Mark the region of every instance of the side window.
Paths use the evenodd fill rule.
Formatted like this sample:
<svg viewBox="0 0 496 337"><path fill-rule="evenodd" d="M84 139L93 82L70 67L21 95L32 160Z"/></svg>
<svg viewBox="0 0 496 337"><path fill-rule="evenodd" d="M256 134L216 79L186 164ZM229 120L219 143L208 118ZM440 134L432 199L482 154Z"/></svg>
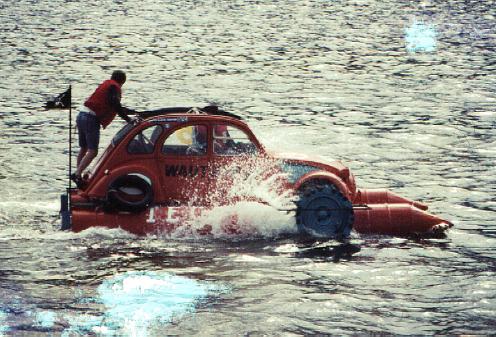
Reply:
<svg viewBox="0 0 496 337"><path fill-rule="evenodd" d="M112 140L112 144L115 146L117 146L124 138L134 127L134 125L130 123L127 123L121 128L113 138Z"/></svg>
<svg viewBox="0 0 496 337"><path fill-rule="evenodd" d="M148 154L153 153L154 148L155 144L162 132L162 126L158 125L154 125L143 130L134 137L128 144L127 149L128 153L133 154Z"/></svg>
<svg viewBox="0 0 496 337"><path fill-rule="evenodd" d="M214 125L213 140L213 146L215 154L224 155L235 155L252 154L257 152L256 146L250 140L248 136L245 132L241 130L236 127L229 125L219 125Z"/></svg>
<svg viewBox="0 0 496 337"><path fill-rule="evenodd" d="M162 148L162 153L168 155L181 155L192 156L205 155L207 151L207 127L204 125L196 125L190 126L183 127L173 132L165 141Z"/></svg>

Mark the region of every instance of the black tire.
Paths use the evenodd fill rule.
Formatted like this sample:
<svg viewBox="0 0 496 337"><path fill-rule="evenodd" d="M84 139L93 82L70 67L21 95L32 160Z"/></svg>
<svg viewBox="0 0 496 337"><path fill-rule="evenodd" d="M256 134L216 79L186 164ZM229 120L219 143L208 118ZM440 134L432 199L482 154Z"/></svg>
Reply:
<svg viewBox="0 0 496 337"><path fill-rule="evenodd" d="M300 188L299 199L296 203L297 207L297 214L296 218L299 231L306 234L316 237L334 238L341 239L349 236L351 231L354 219L352 203L333 185L329 184L310 183Z"/></svg>
<svg viewBox="0 0 496 337"><path fill-rule="evenodd" d="M149 181L147 181L146 177L136 174L128 174L119 177L110 184L107 194L107 206L118 211L139 212L147 208L153 201L153 190Z"/></svg>

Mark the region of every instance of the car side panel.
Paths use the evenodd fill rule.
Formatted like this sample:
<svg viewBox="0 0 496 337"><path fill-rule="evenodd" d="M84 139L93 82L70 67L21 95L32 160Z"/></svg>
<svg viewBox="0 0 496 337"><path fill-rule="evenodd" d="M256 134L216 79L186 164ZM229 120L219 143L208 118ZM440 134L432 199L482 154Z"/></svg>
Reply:
<svg viewBox="0 0 496 337"><path fill-rule="evenodd" d="M160 178L157 173L158 171L158 166L154 156L149 156L138 160L138 158L125 162L120 163L115 169L107 169L105 173L102 176L88 192L88 196L92 198L105 198L110 184L119 177L132 173L140 174L150 179L154 193L154 202L160 201L163 197L160 188Z"/></svg>
<svg viewBox="0 0 496 337"><path fill-rule="evenodd" d="M172 204L176 203L181 204L204 205L209 194L210 181L211 177L208 156L193 156L173 157L164 155L160 155L157 163L158 169L158 174L160 177L160 187L163 203Z"/></svg>

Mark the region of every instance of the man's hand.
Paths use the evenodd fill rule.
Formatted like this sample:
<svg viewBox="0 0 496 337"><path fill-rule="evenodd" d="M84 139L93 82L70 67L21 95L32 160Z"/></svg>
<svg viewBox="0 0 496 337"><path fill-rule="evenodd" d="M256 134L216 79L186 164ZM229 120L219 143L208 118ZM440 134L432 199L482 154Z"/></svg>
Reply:
<svg viewBox="0 0 496 337"><path fill-rule="evenodd" d="M143 120L144 119L138 116L137 117L131 118L129 122L131 124L136 125L140 124Z"/></svg>
<svg viewBox="0 0 496 337"><path fill-rule="evenodd" d="M123 107L122 108L122 109L125 113L129 115L131 114L135 115L139 114L139 112L135 110L129 108Z"/></svg>

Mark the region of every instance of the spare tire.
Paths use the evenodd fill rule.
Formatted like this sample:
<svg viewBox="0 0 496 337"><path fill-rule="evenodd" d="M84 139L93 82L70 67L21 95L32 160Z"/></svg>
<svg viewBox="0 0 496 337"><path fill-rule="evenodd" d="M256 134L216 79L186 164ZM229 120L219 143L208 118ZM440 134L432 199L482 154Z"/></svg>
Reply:
<svg viewBox="0 0 496 337"><path fill-rule="evenodd" d="M147 208L153 201L153 190L149 179L143 175L137 174L126 174L115 179L109 186L107 194L107 203L110 208L121 211L134 212L138 212Z"/></svg>
<svg viewBox="0 0 496 337"><path fill-rule="evenodd" d="M316 237L320 237L341 239L349 236L351 231L354 219L352 203L333 185L328 183L324 184L318 183L310 183L303 186L299 192L299 199L296 203L297 207L297 224L300 232Z"/></svg>

